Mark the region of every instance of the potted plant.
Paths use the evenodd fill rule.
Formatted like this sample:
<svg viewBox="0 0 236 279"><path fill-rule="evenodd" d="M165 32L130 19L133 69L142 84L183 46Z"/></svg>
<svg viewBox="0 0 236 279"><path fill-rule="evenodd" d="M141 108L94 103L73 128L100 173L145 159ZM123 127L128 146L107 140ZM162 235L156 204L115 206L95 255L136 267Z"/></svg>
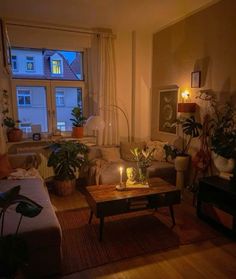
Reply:
<svg viewBox="0 0 236 279"><path fill-rule="evenodd" d="M82 115L82 111L80 107L74 107L72 110L71 115L74 117L70 119L72 122L73 127L72 128L72 137L79 138L83 137L83 125L85 124L86 118Z"/></svg>
<svg viewBox="0 0 236 279"><path fill-rule="evenodd" d="M174 164L175 162L175 168L177 172L177 177L176 186L182 189L184 188L184 172L188 169L190 156L188 152L191 145L192 139L200 136L200 131L202 128L202 124L196 121L194 116L191 116L188 118L179 119L176 123L176 125L181 125L183 133L182 143L182 147L181 149L176 147L172 145L165 145L164 147L166 154L166 158L170 157L169 156L173 159L175 159Z"/></svg>
<svg viewBox="0 0 236 279"><path fill-rule="evenodd" d="M23 217L33 218L40 214L42 207L38 204L30 199L20 194L20 184L19 186L14 187L6 192L0 192L0 209L1 207L0 216L1 225L0 244L0 277L7 278L15 278L16 273L23 270L27 264L28 260L28 252L27 245L24 239L18 235L19 230ZM10 235L4 235L5 213L12 205L15 211L15 212L20 214L20 218L14 234Z"/></svg>
<svg viewBox="0 0 236 279"><path fill-rule="evenodd" d="M49 156L48 163L48 167L53 167L55 175L55 185L56 193L61 196L71 195L75 190L76 182L76 171L81 169L81 168L86 162L85 154L89 153L88 152L88 147L81 143L70 141L63 141L57 142L49 146L52 151Z"/></svg>
<svg viewBox="0 0 236 279"><path fill-rule="evenodd" d="M138 179L141 184L147 184L147 168L152 165L151 164L153 158L153 154L155 149L150 149L152 150L146 149L148 150L142 150L138 148L135 148L130 150L131 154L132 152L133 157L137 164L138 174Z"/></svg>
<svg viewBox="0 0 236 279"><path fill-rule="evenodd" d="M216 102L212 102L213 111L214 111L213 117L211 121L211 133L210 137L211 143L212 157L216 168L220 171L221 175L228 174L232 173L235 167L236 151L236 109L233 105L229 103L221 105Z"/></svg>
<svg viewBox="0 0 236 279"><path fill-rule="evenodd" d="M22 139L23 131L16 127L19 122L20 124L20 121L18 120L15 121L13 118L6 116L3 120L3 124L8 128L7 133L8 141L10 142L14 142L21 141Z"/></svg>

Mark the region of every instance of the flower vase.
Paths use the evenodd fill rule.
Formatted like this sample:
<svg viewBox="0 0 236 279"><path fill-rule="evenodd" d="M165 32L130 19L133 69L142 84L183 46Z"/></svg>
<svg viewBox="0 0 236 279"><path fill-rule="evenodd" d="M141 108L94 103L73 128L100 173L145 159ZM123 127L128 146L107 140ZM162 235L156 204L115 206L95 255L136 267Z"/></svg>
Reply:
<svg viewBox="0 0 236 279"><path fill-rule="evenodd" d="M139 166L138 166L138 179L140 183L144 185L148 183L148 176L147 167Z"/></svg>

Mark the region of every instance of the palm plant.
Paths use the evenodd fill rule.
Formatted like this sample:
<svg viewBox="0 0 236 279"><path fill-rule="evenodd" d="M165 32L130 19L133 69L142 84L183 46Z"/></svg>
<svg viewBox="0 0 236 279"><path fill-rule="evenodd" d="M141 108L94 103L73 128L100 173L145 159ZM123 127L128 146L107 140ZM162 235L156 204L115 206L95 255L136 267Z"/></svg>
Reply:
<svg viewBox="0 0 236 279"><path fill-rule="evenodd" d="M80 107L74 107L72 110L71 115L74 117L70 119L72 121L72 125L75 127L83 127L84 124L86 120L86 116L85 118L82 114L82 111Z"/></svg>

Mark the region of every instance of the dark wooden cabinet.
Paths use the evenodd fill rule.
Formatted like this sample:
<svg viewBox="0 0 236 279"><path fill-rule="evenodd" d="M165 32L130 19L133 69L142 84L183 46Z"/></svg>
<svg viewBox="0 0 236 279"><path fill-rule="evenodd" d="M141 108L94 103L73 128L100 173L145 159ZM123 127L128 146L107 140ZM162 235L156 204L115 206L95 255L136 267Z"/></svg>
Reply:
<svg viewBox="0 0 236 279"><path fill-rule="evenodd" d="M235 233L236 231L236 184L217 176L212 176L200 179L199 184L199 189L197 197L197 215L201 218L220 227L231 231Z"/></svg>

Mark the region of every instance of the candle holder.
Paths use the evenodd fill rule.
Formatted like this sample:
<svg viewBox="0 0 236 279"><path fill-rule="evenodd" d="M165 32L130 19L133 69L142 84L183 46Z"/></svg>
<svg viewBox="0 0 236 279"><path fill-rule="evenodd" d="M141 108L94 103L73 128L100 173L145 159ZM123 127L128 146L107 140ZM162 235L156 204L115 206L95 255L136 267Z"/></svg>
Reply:
<svg viewBox="0 0 236 279"><path fill-rule="evenodd" d="M124 184L123 182L121 183L116 185L116 190L120 191L124 191L126 188L125 182Z"/></svg>

